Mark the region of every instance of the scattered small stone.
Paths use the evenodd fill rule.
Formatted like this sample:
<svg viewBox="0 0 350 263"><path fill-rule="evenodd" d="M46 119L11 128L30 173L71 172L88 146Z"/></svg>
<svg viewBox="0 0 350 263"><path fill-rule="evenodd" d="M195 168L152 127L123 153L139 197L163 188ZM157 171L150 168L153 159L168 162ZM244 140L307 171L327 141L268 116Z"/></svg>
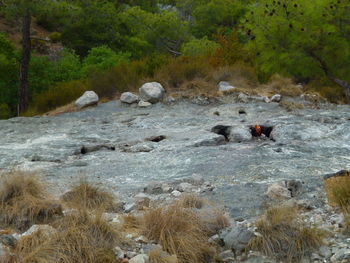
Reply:
<svg viewBox="0 0 350 263"><path fill-rule="evenodd" d="M129 260L129 263L147 263L149 262L149 258L148 255L144 254L139 254L141 255L138 255L134 257Z"/></svg>
<svg viewBox="0 0 350 263"><path fill-rule="evenodd" d="M280 94L276 94L272 96L270 100L272 101L270 102L277 102L277 103L281 101L282 97Z"/></svg>
<svg viewBox="0 0 350 263"><path fill-rule="evenodd" d="M180 192L192 192L190 191L194 188L193 187L190 183L182 182L184 183L180 183L177 188L176 190L178 190Z"/></svg>
<svg viewBox="0 0 350 263"><path fill-rule="evenodd" d="M152 104L149 102L145 102L147 101L140 100L138 104L138 107L143 108L150 107Z"/></svg>
<svg viewBox="0 0 350 263"><path fill-rule="evenodd" d="M158 182L152 182L148 184L144 189L144 193L151 194L162 194L163 192L162 184Z"/></svg>

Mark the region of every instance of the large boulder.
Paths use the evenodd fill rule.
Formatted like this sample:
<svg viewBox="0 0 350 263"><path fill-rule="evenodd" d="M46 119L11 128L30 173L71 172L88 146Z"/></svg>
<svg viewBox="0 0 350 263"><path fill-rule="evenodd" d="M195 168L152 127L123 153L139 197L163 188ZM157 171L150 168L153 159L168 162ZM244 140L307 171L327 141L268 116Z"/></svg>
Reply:
<svg viewBox="0 0 350 263"><path fill-rule="evenodd" d="M99 99L98 95L93 91L86 91L81 97L76 100L75 105L80 109L89 106L94 105L98 103Z"/></svg>
<svg viewBox="0 0 350 263"><path fill-rule="evenodd" d="M165 94L165 91L161 84L157 82L148 82L150 83L145 83L139 90L140 96L143 101L152 103L156 103L162 100Z"/></svg>
<svg viewBox="0 0 350 263"><path fill-rule="evenodd" d="M120 100L121 102L129 104L137 103L139 101L139 97L136 95L130 92L125 92L121 94Z"/></svg>
<svg viewBox="0 0 350 263"><path fill-rule="evenodd" d="M236 142L244 142L249 141L252 139L252 135L249 128L243 127L232 127L230 131L230 133L228 137L229 141Z"/></svg>

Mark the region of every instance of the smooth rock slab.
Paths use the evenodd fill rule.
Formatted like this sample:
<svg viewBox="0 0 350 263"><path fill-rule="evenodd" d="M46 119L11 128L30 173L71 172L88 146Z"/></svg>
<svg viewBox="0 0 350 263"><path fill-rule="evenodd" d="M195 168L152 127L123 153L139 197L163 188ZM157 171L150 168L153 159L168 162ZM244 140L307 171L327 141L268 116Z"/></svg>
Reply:
<svg viewBox="0 0 350 263"><path fill-rule="evenodd" d="M76 100L75 104L79 110L80 109L89 106L94 105L98 103L99 99L98 95L93 91L86 91L81 97Z"/></svg>
<svg viewBox="0 0 350 263"><path fill-rule="evenodd" d="M205 134L202 138L196 141L195 142L193 146L197 147L204 146L215 146L225 144L226 141L224 136L222 135L215 134L211 133L207 134Z"/></svg>

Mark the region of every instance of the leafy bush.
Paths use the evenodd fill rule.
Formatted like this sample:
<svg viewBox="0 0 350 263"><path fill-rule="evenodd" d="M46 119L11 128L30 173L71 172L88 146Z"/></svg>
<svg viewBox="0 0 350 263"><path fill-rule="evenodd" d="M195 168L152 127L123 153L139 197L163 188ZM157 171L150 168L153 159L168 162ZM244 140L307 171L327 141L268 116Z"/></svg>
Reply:
<svg viewBox="0 0 350 263"><path fill-rule="evenodd" d="M183 44L181 51L184 56L191 56L208 55L212 53L217 49L219 45L215 42L210 40L206 37L201 38L203 39L193 39L190 41Z"/></svg>
<svg viewBox="0 0 350 263"><path fill-rule="evenodd" d="M75 100L83 94L88 88L88 87L85 81L70 81L72 82L63 83L55 85L44 91L40 93L34 94L33 99L28 110L32 116L34 115L47 112L58 107L65 105Z"/></svg>
<svg viewBox="0 0 350 263"><path fill-rule="evenodd" d="M49 37L50 40L54 43L56 43L60 41L62 36L62 34L58 32L53 32L51 33L50 33L48 37Z"/></svg>
<svg viewBox="0 0 350 263"><path fill-rule="evenodd" d="M84 76L92 75L99 71L108 70L122 62L126 62L129 60L130 54L126 53L117 53L112 50L106 46L96 47L91 49L88 53L88 55L84 58L82 68L82 72Z"/></svg>

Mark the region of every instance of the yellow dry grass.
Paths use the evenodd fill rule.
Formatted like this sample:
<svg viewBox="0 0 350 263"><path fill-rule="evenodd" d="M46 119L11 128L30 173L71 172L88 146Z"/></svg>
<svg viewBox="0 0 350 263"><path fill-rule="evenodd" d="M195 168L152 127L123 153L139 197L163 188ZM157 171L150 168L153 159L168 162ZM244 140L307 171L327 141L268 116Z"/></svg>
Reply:
<svg viewBox="0 0 350 263"><path fill-rule="evenodd" d="M178 260L176 256L174 255L170 255L160 249L152 249L149 253L149 263L178 263Z"/></svg>
<svg viewBox="0 0 350 263"><path fill-rule="evenodd" d="M108 223L103 220L100 214L89 215L86 211L81 211L67 216L56 222L52 225L57 229L56 233L48 234L38 231L29 236L21 238L14 251L14 258L12 262L17 263L84 263L115 263L119 262L114 253L113 248L123 242L117 230L112 228Z"/></svg>
<svg viewBox="0 0 350 263"><path fill-rule="evenodd" d="M93 184L84 179L81 179L78 184L77 184L69 191L63 195L62 199L67 206L72 208L79 209L83 209L96 210L94 209L103 210L113 210L115 205L115 198L113 194L101 187Z"/></svg>
<svg viewBox="0 0 350 263"><path fill-rule="evenodd" d="M212 252L213 252L208 242L208 235L205 230L205 227L195 212L190 209L185 208L176 203L174 205L151 209L145 212L144 219L144 235L162 245L163 249L172 255L176 255L180 263L194 263L205 262L213 256Z"/></svg>
<svg viewBox="0 0 350 263"><path fill-rule="evenodd" d="M30 173L26 173L15 171L3 177L0 183L1 187L0 190L0 213L1 215L0 224L2 228L11 227L20 230L24 230L32 226L30 225L50 222L58 216L62 215L62 209L60 204L56 201L52 200L46 191L47 186L40 180L37 174Z"/></svg>
<svg viewBox="0 0 350 263"><path fill-rule="evenodd" d="M344 171L344 173L340 175L331 177L325 180L324 182L328 201L330 205L339 207L345 212L350 212L350 172L348 172Z"/></svg>
<svg viewBox="0 0 350 263"><path fill-rule="evenodd" d="M266 255L275 257L286 262L299 262L302 258L310 253L321 245L324 234L322 231L316 228L307 226L297 217L297 209L293 207L274 207L268 209L263 217L256 222L257 232L261 234L255 237L249 244L249 248L251 249L260 251Z"/></svg>

